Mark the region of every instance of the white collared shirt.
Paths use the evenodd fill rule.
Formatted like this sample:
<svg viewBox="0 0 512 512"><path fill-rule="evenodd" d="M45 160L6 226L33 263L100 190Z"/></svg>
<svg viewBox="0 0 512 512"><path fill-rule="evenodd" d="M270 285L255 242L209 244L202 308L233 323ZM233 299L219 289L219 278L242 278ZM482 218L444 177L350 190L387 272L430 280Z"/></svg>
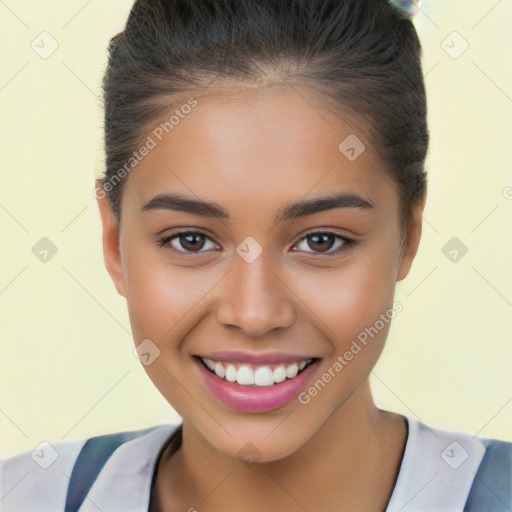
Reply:
<svg viewBox="0 0 512 512"><path fill-rule="evenodd" d="M460 432L449 432L429 427L408 416L408 436L398 478L386 512L463 512L476 473L486 450L483 440ZM74 463L87 439L56 441L38 449L22 452L0 461L0 509L4 512L54 512L63 511L70 477ZM91 488L80 508L80 512L148 512L152 480L159 454L180 425L165 424L144 430L142 434L118 447L109 458Z"/></svg>

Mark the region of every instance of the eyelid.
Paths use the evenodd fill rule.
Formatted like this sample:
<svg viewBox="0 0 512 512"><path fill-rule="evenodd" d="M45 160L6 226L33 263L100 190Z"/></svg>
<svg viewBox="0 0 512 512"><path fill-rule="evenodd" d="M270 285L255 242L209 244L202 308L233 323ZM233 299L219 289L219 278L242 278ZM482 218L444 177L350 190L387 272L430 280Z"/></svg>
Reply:
<svg viewBox="0 0 512 512"><path fill-rule="evenodd" d="M337 228L329 227L323 227L317 228L311 229L300 235L297 241L300 241L306 237L310 235L317 234L327 234L336 236L346 240L351 240L350 236L340 233L339 233Z"/></svg>

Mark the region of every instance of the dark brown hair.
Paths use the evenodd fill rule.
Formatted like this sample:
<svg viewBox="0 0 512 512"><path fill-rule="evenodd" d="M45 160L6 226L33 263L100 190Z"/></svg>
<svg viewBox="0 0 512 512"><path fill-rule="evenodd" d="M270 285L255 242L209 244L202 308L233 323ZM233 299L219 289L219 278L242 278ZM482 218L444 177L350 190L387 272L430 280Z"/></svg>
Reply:
<svg viewBox="0 0 512 512"><path fill-rule="evenodd" d="M101 179L103 192L108 197L118 223L121 216L121 201L124 178L131 169L127 167L128 160L135 166L134 152L142 145L150 127L188 100L233 86L283 85L306 86L342 115L353 115L367 126L366 136L381 158L385 172L396 184L401 199L402 227L408 224L414 207L427 189L424 165L429 139L426 118L426 98L421 65L421 46L412 21L398 15L385 0L137 0L132 7L124 30L110 40L108 65L103 81L106 169Z"/></svg>

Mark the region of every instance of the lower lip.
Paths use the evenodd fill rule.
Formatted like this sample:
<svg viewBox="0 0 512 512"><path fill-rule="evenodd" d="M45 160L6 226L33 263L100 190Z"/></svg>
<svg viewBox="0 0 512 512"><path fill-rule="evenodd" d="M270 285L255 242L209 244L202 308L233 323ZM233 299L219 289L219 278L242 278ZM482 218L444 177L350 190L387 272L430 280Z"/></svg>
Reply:
<svg viewBox="0 0 512 512"><path fill-rule="evenodd" d="M319 360L316 360L293 379L288 379L281 383L272 386L252 387L243 386L236 383L229 382L219 377L215 374L206 369L200 361L197 362L201 376L210 392L227 406L241 411L259 413L271 411L280 408L292 401L305 388L308 381L316 369Z"/></svg>

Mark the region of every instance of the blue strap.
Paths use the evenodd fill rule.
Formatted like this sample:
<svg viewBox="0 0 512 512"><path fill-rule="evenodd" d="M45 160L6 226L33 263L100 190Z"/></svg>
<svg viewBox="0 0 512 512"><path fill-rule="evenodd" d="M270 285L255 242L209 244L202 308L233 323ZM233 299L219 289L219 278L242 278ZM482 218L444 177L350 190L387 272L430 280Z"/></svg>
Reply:
<svg viewBox="0 0 512 512"><path fill-rule="evenodd" d="M498 440L492 440L487 443L486 451L474 479L464 510L464 512L510 512L512 509L512 480L511 476L512 458L512 443Z"/></svg>
<svg viewBox="0 0 512 512"><path fill-rule="evenodd" d="M148 432L157 427L151 427L144 430L132 431L103 435L88 439L82 448L76 460L73 468L68 486L65 507L65 512L77 512L101 470L114 451L122 444Z"/></svg>

